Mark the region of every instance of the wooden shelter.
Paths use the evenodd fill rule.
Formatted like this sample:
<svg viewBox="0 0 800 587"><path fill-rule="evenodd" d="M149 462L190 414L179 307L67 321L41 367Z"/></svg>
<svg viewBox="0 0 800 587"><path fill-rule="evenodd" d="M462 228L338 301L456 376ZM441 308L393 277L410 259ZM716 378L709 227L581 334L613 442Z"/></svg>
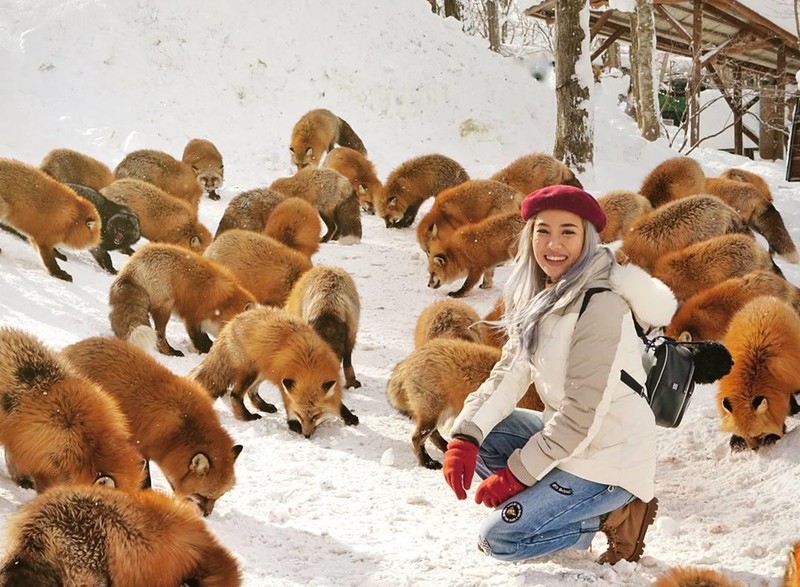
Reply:
<svg viewBox="0 0 800 587"><path fill-rule="evenodd" d="M735 0L653 0L657 50L691 58L692 67L686 93L689 110L690 145L699 142L699 90L704 75L711 79L723 95L734 116L734 153L744 154L743 136L747 137L760 148L762 158L782 158L784 139L789 133L785 131L786 82L794 83L794 73L800 69L800 45L797 37ZM592 54L592 61L600 56L616 40L631 42L630 14L608 7L608 0L590 0L590 38L602 40ZM526 10L526 15L554 22L556 0L544 0ZM743 123L742 116L760 100L763 122L760 134ZM745 101L742 88L753 88L756 94ZM770 127L779 129L770 134ZM772 115L764 116L765 110Z"/></svg>

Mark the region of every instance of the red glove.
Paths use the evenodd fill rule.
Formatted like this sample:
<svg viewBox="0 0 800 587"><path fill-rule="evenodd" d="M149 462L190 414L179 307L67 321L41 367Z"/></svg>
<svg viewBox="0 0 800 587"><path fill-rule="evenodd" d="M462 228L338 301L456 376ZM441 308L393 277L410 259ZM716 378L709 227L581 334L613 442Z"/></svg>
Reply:
<svg viewBox="0 0 800 587"><path fill-rule="evenodd" d="M454 491L458 499L462 500L466 499L466 492L470 487L475 471L478 453L478 446L468 441L460 439L454 439L449 442L444 456L443 469L444 476L448 484Z"/></svg>
<svg viewBox="0 0 800 587"><path fill-rule="evenodd" d="M475 495L475 501L488 507L495 508L508 499L527 488L527 486L518 481L507 466L486 478L479 486Z"/></svg>

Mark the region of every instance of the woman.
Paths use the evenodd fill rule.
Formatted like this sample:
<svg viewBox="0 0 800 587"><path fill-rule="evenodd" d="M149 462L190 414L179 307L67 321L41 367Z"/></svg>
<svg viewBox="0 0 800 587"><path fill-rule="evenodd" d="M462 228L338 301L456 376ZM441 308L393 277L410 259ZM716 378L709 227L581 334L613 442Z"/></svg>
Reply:
<svg viewBox="0 0 800 587"><path fill-rule="evenodd" d="M474 500L494 509L480 531L480 549L501 560L522 560L569 548L589 548L597 530L607 533L609 547L598 562L637 561L643 552L645 532L656 516L657 504L654 494L656 424L648 403L623 381L623 372L642 384L646 378L642 362L642 348L632 316L645 328L667 324L677 307L670 289L634 265L618 266L611 251L598 243L606 218L594 197L577 187L560 185L543 188L527 196L521 206L525 221L515 264L504 290L506 312L503 323L510 334L501 358L486 381L469 397L454 423L443 466L445 478L459 499L465 499L476 469L482 480ZM514 408L532 381L546 407L542 413ZM582 309L585 291L595 288L606 290L594 293Z"/></svg>

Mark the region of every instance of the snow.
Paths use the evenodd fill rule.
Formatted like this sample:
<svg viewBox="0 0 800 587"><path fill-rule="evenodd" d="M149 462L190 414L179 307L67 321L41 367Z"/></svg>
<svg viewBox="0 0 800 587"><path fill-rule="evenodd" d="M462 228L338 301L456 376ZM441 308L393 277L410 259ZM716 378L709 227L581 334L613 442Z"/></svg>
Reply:
<svg viewBox="0 0 800 587"><path fill-rule="evenodd" d="M552 150L556 104L551 80L537 83L523 66L486 51L484 41L463 35L456 24L432 15L427 2L351 0L346 4L319 0L199 2L0 0L0 64L8 87L0 96L0 155L37 165L52 147L74 148L115 166L127 151L144 147L164 150L178 157L191 137L213 140L225 158L226 181L220 202L202 200L199 217L213 231L232 195L292 173L287 143L293 123L307 110L324 106L347 120L363 139L382 180L405 159L436 151L458 160L474 178L485 178L525 153ZM350 246L323 244L313 262L347 268L357 282L363 309L353 366L364 387L346 392L345 404L361 417L358 427L328 421L309 441L289 431L281 412L247 424L234 419L227 401L216 402L224 424L245 448L237 463L237 484L218 503L207 523L240 560L246 586L383 586L646 585L672 565L711 566L748 586L777 585L797 528L800 439L790 419L789 432L775 447L731 455L714 406L715 386L700 387L679 430L659 430L657 486L661 509L641 563L602 567L593 561L604 548L603 536L596 536L593 552L565 552L537 561L509 565L485 557L476 550L476 532L487 511L470 500L458 503L439 472L418 468L409 443L413 425L387 403L385 389L392 367L412 350L415 319L425 307L459 285L428 290L425 258L412 230L387 230L379 218L366 216L363 242ZM100 269L87 251L68 253L72 284L47 276L32 248L11 236L0 233L0 322L35 334L54 350L89 336L111 335L106 297L113 278ZM596 161L580 178L595 196L613 189L638 189L648 170L675 153L662 141L642 142L635 124L618 108L618 95L627 90L627 79L607 79L593 88ZM705 148L693 152L710 177L734 165L764 175L796 243L800 237L796 187L784 182L782 162L751 161ZM156 357L175 372L183 375L200 361L179 322L172 320L167 335L185 358ZM0 522L35 494L14 486L0 466ZM509 267L498 268L493 290L474 289L465 300L485 315L499 294ZM789 280L800 285L799 267L780 264ZM278 391L264 383L260 394L280 405ZM155 486L167 490L165 479L156 475ZM127 258L112 252L116 267Z"/></svg>

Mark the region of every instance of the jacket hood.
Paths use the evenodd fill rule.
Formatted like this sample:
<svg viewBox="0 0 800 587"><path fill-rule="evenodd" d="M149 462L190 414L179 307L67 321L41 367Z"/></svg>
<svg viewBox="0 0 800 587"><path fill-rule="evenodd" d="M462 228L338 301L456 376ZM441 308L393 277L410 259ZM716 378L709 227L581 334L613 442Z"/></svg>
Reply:
<svg viewBox="0 0 800 587"><path fill-rule="evenodd" d="M612 268L609 279L612 289L628 302L637 321L641 325L645 332L654 327L662 327L667 325L671 320L677 309L678 305L676 298L668 286L658 279L651 276L642 268L633 264L626 265L616 265Z"/></svg>

